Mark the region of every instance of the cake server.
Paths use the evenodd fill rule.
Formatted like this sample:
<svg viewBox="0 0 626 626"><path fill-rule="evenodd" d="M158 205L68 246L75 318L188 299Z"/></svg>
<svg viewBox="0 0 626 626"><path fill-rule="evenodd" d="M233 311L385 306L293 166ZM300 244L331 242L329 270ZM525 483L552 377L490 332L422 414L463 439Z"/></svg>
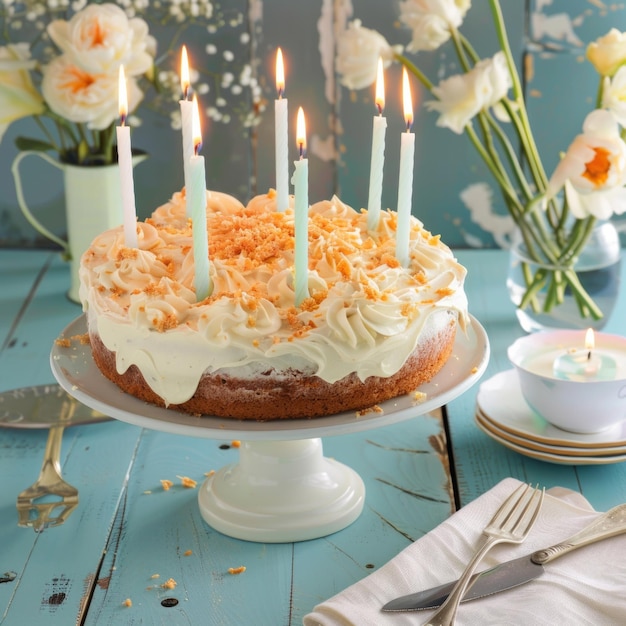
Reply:
<svg viewBox="0 0 626 626"><path fill-rule="evenodd" d="M601 515L585 528L562 542L549 547L506 562L474 575L462 602L490 595L512 588L538 578L544 571L544 565L576 549L626 532L626 504L622 504ZM427 590L402 596L389 602L382 607L382 611L411 611L436 608L443 603L456 583L456 580Z"/></svg>

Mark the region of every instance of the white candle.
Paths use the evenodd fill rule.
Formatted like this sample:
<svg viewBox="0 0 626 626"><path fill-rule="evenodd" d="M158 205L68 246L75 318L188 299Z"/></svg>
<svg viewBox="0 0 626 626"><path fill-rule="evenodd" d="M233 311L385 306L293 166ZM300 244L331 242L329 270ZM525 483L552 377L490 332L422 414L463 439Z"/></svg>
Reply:
<svg viewBox="0 0 626 626"><path fill-rule="evenodd" d="M212 281L210 276L206 211L206 183L205 160L199 153L202 146L198 104L197 99L194 95L193 104L193 134L194 154L189 161L189 170L190 180L187 192L188 205L191 211L193 234L194 278L197 302L202 301L210 295L213 288Z"/></svg>
<svg viewBox="0 0 626 626"><path fill-rule="evenodd" d="M124 69L121 65L119 71L119 107L121 123L116 128L119 172L120 176L121 196L123 209L125 245L130 248L137 248L138 245L133 173L132 168L132 154L130 134L130 128L125 123L128 111L126 83Z"/></svg>
<svg viewBox="0 0 626 626"><path fill-rule="evenodd" d="M286 211L289 201L288 178L288 99L283 97L285 88L284 66L282 52L280 48L278 48L276 60L276 85L278 97L275 101L275 158L276 180L276 199L278 211Z"/></svg>
<svg viewBox="0 0 626 626"><path fill-rule="evenodd" d="M378 230L380 215L383 178L385 139L387 124L387 120L382 114L384 107L384 76L382 59L379 57L375 102L378 109L378 115L373 117L373 128L370 173L368 207L368 218L367 223L369 232Z"/></svg>
<svg viewBox="0 0 626 626"><path fill-rule="evenodd" d="M406 132L401 135L401 146L398 189L396 246L396 257L403 267L407 267L410 261L409 254L410 230L414 160L415 140L415 135L410 131L413 120L412 100L406 68L403 67L403 91L404 113L406 125Z"/></svg>
<svg viewBox="0 0 626 626"><path fill-rule="evenodd" d="M181 55L181 72L180 76L183 98L179 102L180 106L181 118L183 158L184 180L187 195L186 198L186 212L188 218L191 215L188 194L190 183L190 161L194 154L193 119L193 103L189 100L190 90L190 75L188 57L186 47L183 45Z"/></svg>
<svg viewBox="0 0 626 626"><path fill-rule="evenodd" d="M299 107L297 117L297 142L299 149L299 160L295 161L295 169L292 182L294 186L295 204L295 211L294 276L295 305L299 306L305 298L309 297L308 286L308 161L304 156L306 145L306 130L303 109Z"/></svg>

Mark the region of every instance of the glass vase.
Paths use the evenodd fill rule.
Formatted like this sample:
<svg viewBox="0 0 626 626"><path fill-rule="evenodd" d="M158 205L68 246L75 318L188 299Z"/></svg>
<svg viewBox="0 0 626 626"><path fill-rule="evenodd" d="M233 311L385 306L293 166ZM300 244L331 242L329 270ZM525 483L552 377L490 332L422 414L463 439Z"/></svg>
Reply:
<svg viewBox="0 0 626 626"><path fill-rule="evenodd" d="M507 287L511 300L516 307L516 314L522 328L527 332L554 329L577 329L592 328L599 330L605 326L612 312L616 302L620 285L621 253L619 235L615 225L610 222L597 222L587 243L578 257L573 267L582 286L602 312L602 317L597 320L589 316L583 317L569 287L566 288L563 302L555 305L548 313L543 311L547 293L546 287L537 293L535 308L527 306L522 310L519 306L526 291L526 284L523 273L523 267L526 262L533 275L540 267L552 271L566 269L545 263L539 263L529 257L523 240L519 232L515 233L512 241L507 279Z"/></svg>

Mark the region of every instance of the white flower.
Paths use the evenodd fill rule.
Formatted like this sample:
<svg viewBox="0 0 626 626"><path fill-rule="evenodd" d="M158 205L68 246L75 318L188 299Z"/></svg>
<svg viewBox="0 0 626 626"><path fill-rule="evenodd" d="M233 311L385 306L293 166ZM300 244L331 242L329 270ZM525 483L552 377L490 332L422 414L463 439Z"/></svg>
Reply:
<svg viewBox="0 0 626 626"><path fill-rule="evenodd" d="M376 79L378 58L382 57L384 66L387 67L393 60L394 50L380 33L362 26L360 20L354 20L342 34L337 45L337 53L336 68L341 77L341 83L349 89L361 89L373 84Z"/></svg>
<svg viewBox="0 0 626 626"><path fill-rule="evenodd" d="M595 67L598 72L604 76L612 76L617 71L619 67L626 63L626 34L614 28L605 35L588 45L586 53L588 59Z"/></svg>
<svg viewBox="0 0 626 626"><path fill-rule="evenodd" d="M626 126L626 66L622 66L617 71L613 77L605 76L603 80L603 93L602 106L608 109L613 113L617 120L622 126Z"/></svg>
<svg viewBox="0 0 626 626"><path fill-rule="evenodd" d="M594 110L587 117L583 125L583 133L575 138L555 170L548 184L547 200L555 196L561 188L565 187L568 203L574 216L581 219L592 215L601 219L607 219L614 213L622 213L626 208L626 144L620 137L619 125L611 112L604 110Z"/></svg>
<svg viewBox="0 0 626 626"><path fill-rule="evenodd" d="M471 0L404 0L400 5L400 20L412 30L412 41L408 47L409 51L434 50L438 48L450 38L451 29L456 29L461 25L465 15L471 6Z"/></svg>
<svg viewBox="0 0 626 626"><path fill-rule="evenodd" d="M20 118L43 113L45 108L42 98L33 85L29 72L35 64L30 58L30 54L28 44L21 43L14 45L0 47L0 142L5 131L12 122Z"/></svg>
<svg viewBox="0 0 626 626"><path fill-rule="evenodd" d="M90 73L75 64L68 55L61 55L43 68L42 93L51 110L60 116L72 122L87 123L88 128L102 130L109 126L119 114L118 107L118 73ZM127 84L129 111L134 110L143 96L134 79L128 77Z"/></svg>
<svg viewBox="0 0 626 626"><path fill-rule="evenodd" d="M90 4L82 11L74 15L69 21L61 20L53 20L47 29L51 38L60 49L71 57L74 62L88 72L95 73L115 73L123 63L126 76L131 77L146 73L151 69L156 51L156 41L149 35L147 23L140 18L129 19L119 6L108 3L103 5Z"/></svg>
<svg viewBox="0 0 626 626"><path fill-rule="evenodd" d="M493 58L480 61L473 69L466 73L453 76L443 81L431 90L440 100L425 102L427 109L441 112L436 124L441 127L446 127L459 134L463 132L464 128L479 111L497 105L505 96L512 83L504 53L500 50Z"/></svg>

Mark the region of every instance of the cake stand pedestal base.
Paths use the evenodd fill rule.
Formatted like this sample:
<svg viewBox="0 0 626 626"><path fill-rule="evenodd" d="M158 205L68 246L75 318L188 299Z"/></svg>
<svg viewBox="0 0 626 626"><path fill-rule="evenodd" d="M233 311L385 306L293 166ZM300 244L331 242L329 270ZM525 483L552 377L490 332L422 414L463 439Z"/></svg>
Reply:
<svg viewBox="0 0 626 626"><path fill-rule="evenodd" d="M201 487L198 497L201 515L209 525L223 534L243 540L274 543L300 541L322 537L345 528L358 518L362 510L365 496L365 487L359 475L349 467L323 456L321 438L287 441L265 441L241 442L239 463L224 467L208 478Z"/></svg>

